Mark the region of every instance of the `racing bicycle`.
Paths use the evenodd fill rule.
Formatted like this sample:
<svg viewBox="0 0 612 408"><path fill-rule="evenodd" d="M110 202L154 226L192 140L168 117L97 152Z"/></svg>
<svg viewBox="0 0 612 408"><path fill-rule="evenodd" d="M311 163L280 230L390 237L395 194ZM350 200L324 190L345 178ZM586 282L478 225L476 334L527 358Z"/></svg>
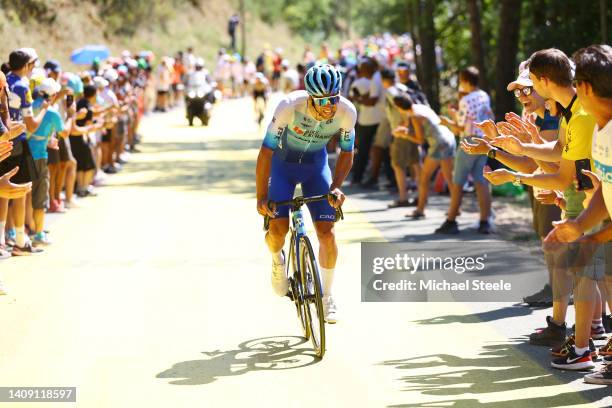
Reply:
<svg viewBox="0 0 612 408"><path fill-rule="evenodd" d="M294 302L304 337L311 340L316 356L322 358L325 353L325 321L322 297L323 297L321 281L313 248L305 230L304 219L301 207L307 203L326 200L330 197L335 200L336 196L329 194L310 197L297 196L291 200L268 203L269 208L273 210L281 206L289 205L291 214L291 224L290 228L291 236L288 252L285 262L286 266L286 273L289 283L289 289L287 296ZM342 211L339 206L336 210L335 222L343 218ZM264 219L264 230L268 231L270 219L267 215Z"/></svg>

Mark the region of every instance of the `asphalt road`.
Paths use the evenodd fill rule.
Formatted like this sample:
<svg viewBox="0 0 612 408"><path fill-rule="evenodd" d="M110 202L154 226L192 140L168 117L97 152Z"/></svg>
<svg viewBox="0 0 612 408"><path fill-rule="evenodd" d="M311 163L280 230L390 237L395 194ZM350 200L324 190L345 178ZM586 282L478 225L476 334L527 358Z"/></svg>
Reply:
<svg viewBox="0 0 612 408"><path fill-rule="evenodd" d="M430 231L443 220L447 197L433 197L427 220L411 223L403 220L404 210L385 210L389 195L353 190L345 207L346 220L338 225L340 251L334 292L341 311L341 322L327 327L328 345L324 360L315 360L309 345L301 337L293 306L287 299L275 297L270 286L270 259L263 242L262 221L255 211L254 166L263 132L255 125L249 100L232 100L217 106L210 128L187 127L180 111L147 117L141 129L145 141L124 171L110 178L98 197L81 200L80 207L49 219L53 244L43 255L0 262L0 272L11 293L0 298L0 386L76 386L77 404L52 404L56 407L387 407L517 407L612 406L611 388L583 384L582 374L551 371L548 350L525 345L525 335L543 323L548 310L534 310L506 303L361 303L361 241L402 241L415 243L431 239ZM465 228L477 219L474 213L465 210L460 223ZM0 404L0 406L49 406L41 403ZM459 237L464 240L479 238L468 232Z"/></svg>

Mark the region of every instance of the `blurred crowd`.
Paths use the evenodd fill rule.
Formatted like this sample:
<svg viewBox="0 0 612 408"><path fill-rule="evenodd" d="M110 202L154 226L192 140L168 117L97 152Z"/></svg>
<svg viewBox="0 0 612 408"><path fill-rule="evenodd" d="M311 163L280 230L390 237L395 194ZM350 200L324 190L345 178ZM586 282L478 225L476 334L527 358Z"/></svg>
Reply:
<svg viewBox="0 0 612 408"><path fill-rule="evenodd" d="M0 259L41 253L51 242L49 231L45 223L45 213L64 213L79 205L79 200L98 195L94 186L101 184L108 175L120 171L139 141L138 125L149 104L146 94L150 84L152 52L144 52L134 55L128 51L104 61L94 58L89 69L78 72L64 71L58 61L50 59L42 62L34 48L20 48L11 52L0 74ZM6 294L6 289L0 280L0 294Z"/></svg>

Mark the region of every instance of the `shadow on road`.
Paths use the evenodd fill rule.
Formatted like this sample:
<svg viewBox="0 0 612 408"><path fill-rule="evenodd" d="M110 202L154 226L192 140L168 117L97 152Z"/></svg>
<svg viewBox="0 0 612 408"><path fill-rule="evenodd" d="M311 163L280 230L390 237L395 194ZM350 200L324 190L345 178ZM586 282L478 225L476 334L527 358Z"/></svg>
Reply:
<svg viewBox="0 0 612 408"><path fill-rule="evenodd" d="M483 347L477 357L466 358L448 354L433 354L396 360L385 361L379 364L402 370L410 374L397 379L404 383L403 391L419 392L423 395L438 396L460 396L466 394L489 394L497 392L524 390L538 388L540 396L546 392L546 387L553 387L581 379L585 373L553 370L549 367L550 355L547 348L530 346L521 339L511 339L512 342L487 345ZM536 407L558 407L599 401L610 396L610 389L604 386L582 391L573 390L569 392L555 395L558 390L550 390L550 397L516 399L509 401L481 402L477 399L448 399L443 401L433 400L428 402L390 405L390 407ZM422 368L426 373L418 373Z"/></svg>
<svg viewBox="0 0 612 408"><path fill-rule="evenodd" d="M498 309L466 315L452 315L438 316L427 319L417 320L413 322L426 325L439 324L464 323L474 323L489 322L502 319L529 315L534 312L531 308L520 306L509 306Z"/></svg>
<svg viewBox="0 0 612 408"><path fill-rule="evenodd" d="M236 376L246 374L250 372L266 370L283 370L300 368L318 363L320 359L316 356L310 347L298 348L308 341L302 337L290 336L260 338L246 341L240 344L234 350L202 352L207 358L180 362L175 364L170 368L156 375L156 378L173 379L169 384L180 385L200 385L209 384L222 377Z"/></svg>

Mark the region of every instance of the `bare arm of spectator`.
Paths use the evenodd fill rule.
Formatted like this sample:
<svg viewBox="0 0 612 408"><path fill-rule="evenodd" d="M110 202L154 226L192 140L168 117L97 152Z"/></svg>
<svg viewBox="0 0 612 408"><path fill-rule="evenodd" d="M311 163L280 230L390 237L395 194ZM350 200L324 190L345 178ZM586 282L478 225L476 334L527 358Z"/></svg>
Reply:
<svg viewBox="0 0 612 408"><path fill-rule="evenodd" d="M535 161L527 157L514 155L501 150L496 150L495 155L495 159L514 170L525 173L533 173L538 167ZM472 138L471 143L466 140L462 140L460 146L467 154L487 155L493 147L484 139L478 138Z"/></svg>
<svg viewBox="0 0 612 408"><path fill-rule="evenodd" d="M18 171L20 167L16 167L11 170L5 174L0 176L0 198L9 199L21 198L27 194L31 189L31 182L23 184L15 184L9 181Z"/></svg>
<svg viewBox="0 0 612 408"><path fill-rule="evenodd" d="M4 160L10 156L13 147L12 142L6 141L0 141L0 162Z"/></svg>
<svg viewBox="0 0 612 408"><path fill-rule="evenodd" d="M515 181L516 176L520 178L521 183L549 190L564 190L572 184L575 172L575 166L573 160L561 159L559 171L555 173L541 174L527 174L512 172L505 169L499 169L494 171L486 170L482 174L493 184L497 185Z"/></svg>
<svg viewBox="0 0 612 408"><path fill-rule="evenodd" d="M513 154L527 156L533 159L548 162L557 162L561 159L562 147L560 141L548 142L543 144L527 143L523 143L516 137L508 135L503 135L495 138L491 143L493 145Z"/></svg>

